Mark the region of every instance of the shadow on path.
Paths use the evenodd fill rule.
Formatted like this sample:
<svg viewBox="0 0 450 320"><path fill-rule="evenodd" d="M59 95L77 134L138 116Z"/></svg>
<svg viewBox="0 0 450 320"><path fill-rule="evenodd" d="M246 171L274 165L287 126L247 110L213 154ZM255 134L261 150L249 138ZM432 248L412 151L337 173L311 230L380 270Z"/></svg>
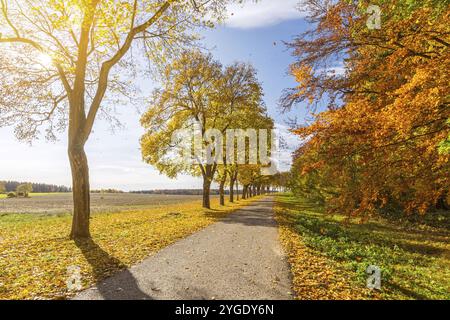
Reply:
<svg viewBox="0 0 450 320"><path fill-rule="evenodd" d="M91 239L75 240L76 245L80 248L82 253L93 269L95 279L97 283L96 288L103 298L107 300L126 300L130 299L137 300L150 300L152 298L140 289L136 280L125 264L116 258L111 256L96 243ZM105 279L105 275L111 270L122 270L114 276L120 278L120 282L114 287L109 284L112 282L101 282Z"/></svg>
<svg viewBox="0 0 450 320"><path fill-rule="evenodd" d="M272 210L273 202L272 198L266 198L260 200L256 203L243 208L238 211L238 214L232 214L227 216L220 220L220 221L224 223L235 224L240 224L248 226L277 227L277 225L272 216L267 214L267 210Z"/></svg>

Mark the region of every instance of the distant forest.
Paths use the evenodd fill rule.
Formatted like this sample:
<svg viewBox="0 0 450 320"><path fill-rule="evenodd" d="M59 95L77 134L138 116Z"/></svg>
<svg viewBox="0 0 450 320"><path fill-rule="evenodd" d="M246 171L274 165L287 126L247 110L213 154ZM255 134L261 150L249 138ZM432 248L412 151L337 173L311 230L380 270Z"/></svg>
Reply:
<svg viewBox="0 0 450 320"><path fill-rule="evenodd" d="M33 192L38 193L64 192L71 192L71 188L65 186L61 186L49 184L39 183L31 183L33 190ZM7 181L0 181L0 183L4 184L7 192L11 192L16 190L17 186L21 184L29 183L29 182Z"/></svg>
<svg viewBox="0 0 450 320"><path fill-rule="evenodd" d="M130 193L141 194L154 194L173 195L202 195L204 190L200 189L168 189L164 190L162 189L160 190L148 190L134 191L130 191ZM210 194L213 195L217 195L219 194L219 190L211 189ZM225 194L229 194L229 190L225 190Z"/></svg>

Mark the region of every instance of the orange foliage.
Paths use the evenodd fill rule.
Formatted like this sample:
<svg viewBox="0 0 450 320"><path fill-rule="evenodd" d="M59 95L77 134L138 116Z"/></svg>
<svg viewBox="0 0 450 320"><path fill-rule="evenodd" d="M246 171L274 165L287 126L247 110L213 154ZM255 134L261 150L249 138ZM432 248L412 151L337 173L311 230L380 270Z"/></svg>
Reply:
<svg viewBox="0 0 450 320"><path fill-rule="evenodd" d="M427 2L409 12L393 9L402 1L390 1L381 8L385 14L381 30L369 30L366 25L367 17L361 13L361 7L340 0L336 5L323 9L316 8L311 18L318 23L316 29L301 36L291 45L299 59L291 68L299 86L287 92L282 101L287 109L298 102L308 101L313 104L328 97L329 109L317 114L313 124L298 129L294 132L308 141L298 152L293 170L298 174L309 174L310 168L314 169L338 192L328 195L326 200L331 207L350 214L367 216L387 205L399 206L408 213L424 213L437 204L448 196L450 181L449 154L438 153L438 144L449 136L450 129L447 122L450 117L449 99L450 67L449 42L450 28L448 24L450 12L449 7L437 8ZM337 74L326 71L327 61L340 55L344 57L346 74Z"/></svg>

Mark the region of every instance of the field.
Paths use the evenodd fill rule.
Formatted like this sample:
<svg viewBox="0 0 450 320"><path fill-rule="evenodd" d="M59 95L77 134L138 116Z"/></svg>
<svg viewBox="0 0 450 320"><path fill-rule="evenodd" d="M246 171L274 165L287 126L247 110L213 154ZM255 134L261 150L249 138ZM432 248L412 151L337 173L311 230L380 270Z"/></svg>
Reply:
<svg viewBox="0 0 450 320"><path fill-rule="evenodd" d="M342 216L324 214L324 209L304 199L288 195L277 196L276 214L281 230L281 239L289 255L293 276L294 289L299 299L352 299L356 298L397 299L450 299L450 231L445 223L441 228L432 227L427 224L403 222L399 223L378 219L362 224L357 220L344 223ZM372 291L366 289L366 269L370 264L381 268L381 291ZM436 218L442 221L444 217L436 213ZM442 213L448 216L448 212Z"/></svg>
<svg viewBox="0 0 450 320"><path fill-rule="evenodd" d="M175 196L119 194L93 195L94 213L91 218L91 227L92 241L72 241L68 238L71 222L71 216L68 212L71 201L69 194L55 194L50 196L34 197L27 199L7 199L4 206L17 213L8 213L4 210L0 217L0 299L66 299L76 292L68 290L67 281L71 280L69 270L74 267L80 270L82 287L86 288L117 271L133 265L164 247L216 221L223 216L252 201L258 197L219 207L217 197L212 198L212 210L201 209L201 196Z"/></svg>
<svg viewBox="0 0 450 320"><path fill-rule="evenodd" d="M194 195L159 195L122 193L112 194L103 194L95 193L91 195L91 208L92 212L115 212L134 209L165 206L172 204L187 202L200 199L200 196ZM0 200L0 214L11 213L30 213L53 214L62 214L72 212L72 193L50 193L46 194L36 193L32 193L29 198L14 198L8 199L3 196Z"/></svg>
<svg viewBox="0 0 450 320"><path fill-rule="evenodd" d="M62 193L30 193L30 197L34 197L47 196L51 195L64 194ZM5 192L4 194L0 194L0 200L3 199L7 199L7 195Z"/></svg>

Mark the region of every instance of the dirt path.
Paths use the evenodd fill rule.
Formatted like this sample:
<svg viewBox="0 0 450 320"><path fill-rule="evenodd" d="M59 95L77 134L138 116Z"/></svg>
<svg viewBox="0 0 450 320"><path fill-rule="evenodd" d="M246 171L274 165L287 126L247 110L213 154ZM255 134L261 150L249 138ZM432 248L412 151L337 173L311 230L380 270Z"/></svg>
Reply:
<svg viewBox="0 0 450 320"><path fill-rule="evenodd" d="M273 216L273 199L268 197L236 212L224 219L162 250L153 256L127 270L121 272L92 288L78 294L74 299L291 299L291 283L289 269L278 241L278 231Z"/></svg>

